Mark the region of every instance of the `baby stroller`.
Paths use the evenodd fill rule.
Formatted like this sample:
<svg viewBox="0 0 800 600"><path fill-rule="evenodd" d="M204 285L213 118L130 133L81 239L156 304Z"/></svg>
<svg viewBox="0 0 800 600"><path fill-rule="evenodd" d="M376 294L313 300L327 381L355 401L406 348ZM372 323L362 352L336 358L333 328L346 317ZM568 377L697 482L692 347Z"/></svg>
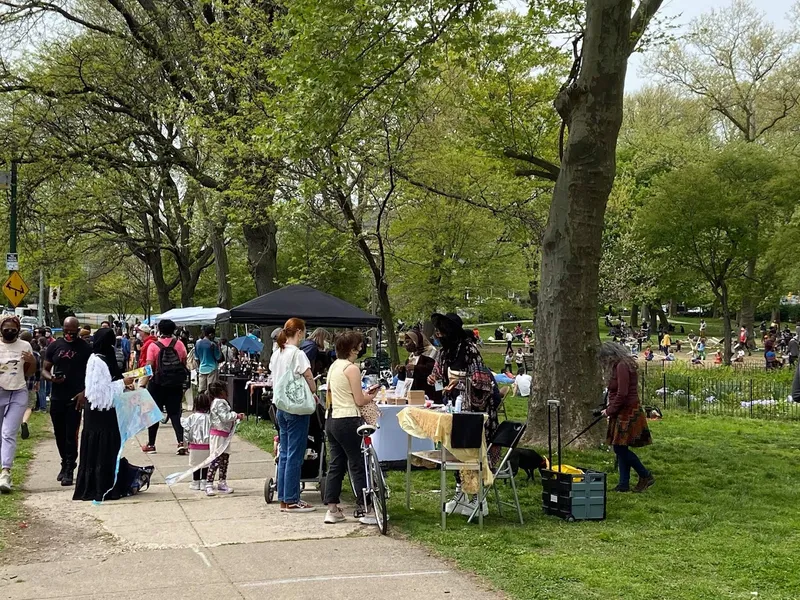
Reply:
<svg viewBox="0 0 800 600"><path fill-rule="evenodd" d="M324 502L325 487L327 471L327 452L325 434L325 408L318 404L315 413L311 415L307 444L306 455L301 467L301 490L305 490L306 483L315 483ZM265 482L264 493L265 501L269 504L273 502L275 493L277 489L277 469L275 478L270 478ZM278 428L276 410L273 404L269 410L269 417L277 430ZM279 460L279 444L278 439L276 435L274 452L276 468Z"/></svg>

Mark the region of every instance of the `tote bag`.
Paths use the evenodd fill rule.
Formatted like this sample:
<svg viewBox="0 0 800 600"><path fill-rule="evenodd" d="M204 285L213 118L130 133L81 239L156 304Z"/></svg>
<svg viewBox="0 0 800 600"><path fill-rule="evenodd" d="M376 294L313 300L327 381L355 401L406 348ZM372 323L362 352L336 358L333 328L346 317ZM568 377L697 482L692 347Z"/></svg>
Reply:
<svg viewBox="0 0 800 600"><path fill-rule="evenodd" d="M296 415L308 415L314 413L317 405L304 377L296 372L296 360L300 350L295 348L294 353L287 369L275 383L273 402L279 410Z"/></svg>

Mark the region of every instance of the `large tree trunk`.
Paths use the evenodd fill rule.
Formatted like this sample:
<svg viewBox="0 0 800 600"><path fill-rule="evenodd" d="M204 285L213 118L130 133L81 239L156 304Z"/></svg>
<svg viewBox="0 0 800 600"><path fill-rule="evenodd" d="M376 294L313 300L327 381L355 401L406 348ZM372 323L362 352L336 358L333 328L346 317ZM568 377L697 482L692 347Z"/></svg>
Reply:
<svg viewBox="0 0 800 600"><path fill-rule="evenodd" d="M224 237L224 229L212 228L211 237L211 241L214 259L215 272L217 284L217 306L227 309L232 308L232 293L229 278L229 262ZM227 338L232 338L233 325L229 322L225 322L221 325L220 332L220 337Z"/></svg>
<svg viewBox="0 0 800 600"><path fill-rule="evenodd" d="M274 221L266 217L262 217L261 223L255 225L244 223L242 227L247 248L248 260L250 271L255 283L256 291L259 296L269 293L277 288L277 244L276 239L277 227Z"/></svg>
<svg viewBox="0 0 800 600"><path fill-rule="evenodd" d="M757 260L754 256L748 261L743 282L743 292L741 307L739 314L739 327L745 327L747 331L747 344L748 348L755 348L754 320L756 304L753 291L753 279L755 275Z"/></svg>
<svg viewBox="0 0 800 600"><path fill-rule="evenodd" d="M651 331L653 324L651 320L650 305L643 303L641 306L641 313L642 323L647 322L651 327Z"/></svg>
<svg viewBox="0 0 800 600"><path fill-rule="evenodd" d="M376 284L378 305L385 332L385 337L392 368L400 364L397 334L394 324L394 320L388 293L388 284L381 278Z"/></svg>
<svg viewBox="0 0 800 600"><path fill-rule="evenodd" d="M660 299L656 299L656 304L651 306L651 316L654 311L658 317L659 321L659 325L665 329L669 329L669 320L664 310Z"/></svg>
<svg viewBox="0 0 800 600"><path fill-rule="evenodd" d="M632 49L631 0L594 0L586 4L586 24L580 70L577 80L562 91L556 101L556 107L564 120L569 132L543 238L539 300L537 314L534 383L529 406L526 442L542 446L547 443L547 404L550 399L560 400L562 411L562 435L568 440L593 421L592 411L601 401L602 379L596 356L599 340L597 315L599 271L605 210L615 176L617 139L623 116L624 85L628 58ZM603 427L595 427L576 443L583 447L600 443ZM563 331L575 331L574 343L563 345Z"/></svg>
<svg viewBox="0 0 800 600"><path fill-rule="evenodd" d="M721 287L720 300L723 322L723 360L724 364L730 366L731 364L732 345L731 334L732 322L728 296L727 286L723 284Z"/></svg>
<svg viewBox="0 0 800 600"><path fill-rule="evenodd" d="M156 291L159 305L160 312L163 313L173 308L173 304L170 298L170 290L167 285L164 277L163 266L160 251L156 250L146 254L145 261L149 267L153 280L153 285Z"/></svg>
<svg viewBox="0 0 800 600"><path fill-rule="evenodd" d="M639 311L639 305L634 303L631 308L630 325L633 329L638 327Z"/></svg>

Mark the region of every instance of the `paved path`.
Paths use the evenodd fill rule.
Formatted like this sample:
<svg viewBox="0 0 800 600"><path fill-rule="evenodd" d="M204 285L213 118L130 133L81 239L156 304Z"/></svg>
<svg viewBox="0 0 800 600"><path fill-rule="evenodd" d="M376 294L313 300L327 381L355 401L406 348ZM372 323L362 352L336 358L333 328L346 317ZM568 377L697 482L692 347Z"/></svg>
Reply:
<svg viewBox="0 0 800 600"><path fill-rule="evenodd" d="M43 600L51 598L66 600L100 600L114 597L134 600L260 599L266 597L285 599L348 599L365 595L384 599L455 598L462 600L498 599L498 594L485 589L479 582L411 543L378 535L376 529L363 526L352 519L340 525L324 526L322 511L300 515L281 514L277 505L266 505L263 496L264 479L275 469L271 455L237 438L231 458L229 481L236 491L233 495L208 498L182 483L170 488L164 484L164 476L187 467L187 458L164 453L145 457L137 448L142 439L132 442L125 455L135 464L153 463L156 467L151 489L137 496L96 506L89 503L71 501L72 489L61 488L55 480L59 462L53 441L40 444L25 488L30 492L25 502L32 516L31 533L0 555L0 600ZM171 428L165 426L158 434L162 448L172 436ZM320 504L315 490L305 493L307 501Z"/></svg>

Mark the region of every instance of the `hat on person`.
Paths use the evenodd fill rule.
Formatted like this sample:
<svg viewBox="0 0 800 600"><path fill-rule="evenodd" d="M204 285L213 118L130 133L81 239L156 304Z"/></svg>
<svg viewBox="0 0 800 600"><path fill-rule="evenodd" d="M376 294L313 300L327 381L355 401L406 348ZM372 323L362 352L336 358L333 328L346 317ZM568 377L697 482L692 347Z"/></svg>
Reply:
<svg viewBox="0 0 800 600"><path fill-rule="evenodd" d="M282 329L281 327L278 327L273 330L271 334L271 338L273 341L276 340Z"/></svg>
<svg viewBox="0 0 800 600"><path fill-rule="evenodd" d="M444 314L438 313L434 313L431 317L434 327L445 334L455 336L464 335L463 321L460 316L455 313L448 313Z"/></svg>
<svg viewBox="0 0 800 600"><path fill-rule="evenodd" d="M151 328L149 325L143 324L138 327L138 328L141 332L149 334L151 332Z"/></svg>

